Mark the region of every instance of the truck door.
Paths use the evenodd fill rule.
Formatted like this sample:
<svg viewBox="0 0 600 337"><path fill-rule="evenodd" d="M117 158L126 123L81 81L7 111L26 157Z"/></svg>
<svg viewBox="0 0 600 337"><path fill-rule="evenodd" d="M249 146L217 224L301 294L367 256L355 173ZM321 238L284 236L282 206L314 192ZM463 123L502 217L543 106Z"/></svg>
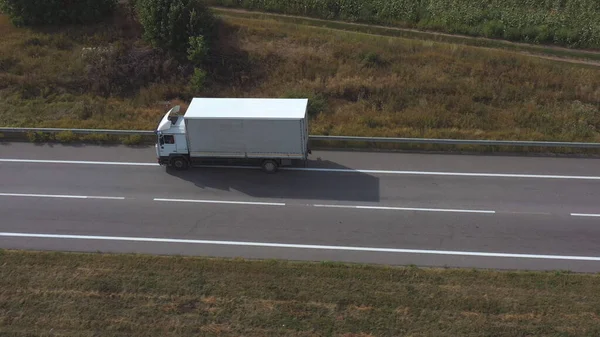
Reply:
<svg viewBox="0 0 600 337"><path fill-rule="evenodd" d="M161 135L159 139L160 155L162 157L167 157L171 154L176 152L176 148L175 139L174 135L164 134L162 135Z"/></svg>
<svg viewBox="0 0 600 337"><path fill-rule="evenodd" d="M175 143L176 149L174 150L178 153L183 154L187 154L188 152L187 140L186 139L185 134L179 134L175 135Z"/></svg>

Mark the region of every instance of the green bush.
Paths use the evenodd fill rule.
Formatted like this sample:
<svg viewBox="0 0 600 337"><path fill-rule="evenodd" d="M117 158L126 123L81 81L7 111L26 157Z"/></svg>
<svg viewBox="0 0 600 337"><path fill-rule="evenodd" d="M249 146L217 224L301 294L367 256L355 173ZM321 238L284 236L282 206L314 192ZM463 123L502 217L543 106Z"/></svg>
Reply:
<svg viewBox="0 0 600 337"><path fill-rule="evenodd" d="M66 131L64 132L60 132L55 135L55 139L60 142L65 143L71 143L75 141L77 141L77 135L70 131Z"/></svg>
<svg viewBox="0 0 600 337"><path fill-rule="evenodd" d="M192 62L196 65L202 64L207 60L208 52L209 52L207 47L203 36L193 36L189 38L189 47L187 51L188 55L188 60Z"/></svg>
<svg viewBox="0 0 600 337"><path fill-rule="evenodd" d="M547 43L552 42L570 47L591 48L600 48L600 1L596 0L206 0L209 5L240 8L293 15L298 15L326 19L352 21L365 23L424 28L444 31L450 33L470 34L475 36L502 37L510 40Z"/></svg>
<svg viewBox="0 0 600 337"><path fill-rule="evenodd" d="M195 68L192 76L190 80L190 86L193 91L196 92L202 91L204 88L206 83L207 75L206 71L200 68Z"/></svg>
<svg viewBox="0 0 600 337"><path fill-rule="evenodd" d="M499 38L503 37L504 25L498 20L493 20L485 23L483 27L483 36L490 38Z"/></svg>
<svg viewBox="0 0 600 337"><path fill-rule="evenodd" d="M137 0L136 5L139 20L144 28L143 38L154 46L178 53L185 54L190 46L190 38L202 36L208 47L210 47L216 36L216 19L208 7L202 2L198 0Z"/></svg>
<svg viewBox="0 0 600 337"><path fill-rule="evenodd" d="M313 117L321 113L327 112L328 108L327 103L327 99L324 95L320 94L315 94L314 92L299 90L294 90L286 92L283 96L283 98L308 98L307 114L311 117Z"/></svg>
<svg viewBox="0 0 600 337"><path fill-rule="evenodd" d="M128 145L139 145L143 143L144 141L144 137L140 135L130 135L132 136L128 136L123 139L123 144Z"/></svg>
<svg viewBox="0 0 600 337"><path fill-rule="evenodd" d="M65 24L81 24L97 22L113 13L117 4L117 0L72 0L68 1L62 0L0 0L0 11L9 16L12 23L16 26L58 25Z"/></svg>

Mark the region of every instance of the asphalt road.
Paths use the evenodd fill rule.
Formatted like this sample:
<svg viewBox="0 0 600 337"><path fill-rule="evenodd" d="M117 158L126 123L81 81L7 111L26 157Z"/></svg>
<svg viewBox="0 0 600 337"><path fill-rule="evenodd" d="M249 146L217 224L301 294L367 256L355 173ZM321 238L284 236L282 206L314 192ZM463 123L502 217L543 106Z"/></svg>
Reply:
<svg viewBox="0 0 600 337"><path fill-rule="evenodd" d="M258 258L277 258L439 266L523 269L559 269L590 272L600 271L600 159L583 159L333 152L314 152L306 168L288 169L271 176L254 169L199 168L183 173L173 172L157 165L153 148L46 145L19 143L0 143L0 248L181 254Z"/></svg>

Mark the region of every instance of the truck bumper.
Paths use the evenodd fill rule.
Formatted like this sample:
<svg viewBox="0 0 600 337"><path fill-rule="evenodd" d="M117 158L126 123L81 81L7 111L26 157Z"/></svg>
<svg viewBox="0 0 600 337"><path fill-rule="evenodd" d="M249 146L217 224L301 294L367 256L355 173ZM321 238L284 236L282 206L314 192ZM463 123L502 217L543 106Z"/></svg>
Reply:
<svg viewBox="0 0 600 337"><path fill-rule="evenodd" d="M157 160L158 164L161 165L168 165L169 163L169 158L167 157L158 157Z"/></svg>

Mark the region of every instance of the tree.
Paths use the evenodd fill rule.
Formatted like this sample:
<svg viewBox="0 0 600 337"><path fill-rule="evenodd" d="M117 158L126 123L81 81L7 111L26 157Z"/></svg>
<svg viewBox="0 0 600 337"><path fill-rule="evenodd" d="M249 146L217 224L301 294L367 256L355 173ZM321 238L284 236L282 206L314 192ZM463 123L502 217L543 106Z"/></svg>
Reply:
<svg viewBox="0 0 600 337"><path fill-rule="evenodd" d="M191 47L196 48L190 44L190 42L204 45L201 49L210 48L216 36L216 19L208 7L202 2L198 0L137 0L136 7L139 20L144 28L143 38L154 46L185 55Z"/></svg>
<svg viewBox="0 0 600 337"><path fill-rule="evenodd" d="M58 25L65 24L81 24L98 22L107 16L113 13L117 5L117 0L72 0L68 1L62 0L0 0L0 10L10 17L12 23L16 26Z"/></svg>
<svg viewBox="0 0 600 337"><path fill-rule="evenodd" d="M188 60L197 65L203 64L207 59L208 55L208 49L203 36L193 36L189 38L189 46L187 50L187 56Z"/></svg>

